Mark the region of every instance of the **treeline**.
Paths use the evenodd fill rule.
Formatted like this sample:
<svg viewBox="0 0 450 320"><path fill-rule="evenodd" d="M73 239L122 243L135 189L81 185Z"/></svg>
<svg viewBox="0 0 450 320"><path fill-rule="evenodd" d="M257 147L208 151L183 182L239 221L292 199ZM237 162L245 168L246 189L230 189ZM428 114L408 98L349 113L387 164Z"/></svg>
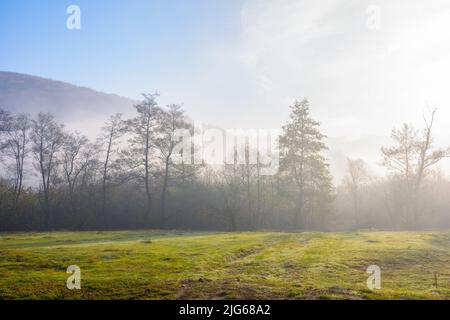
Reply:
<svg viewBox="0 0 450 320"><path fill-rule="evenodd" d="M450 181L447 176L434 166L442 160L450 155L450 148L440 149L434 147L432 129L435 121L436 109L430 111L428 117L424 116L424 125L423 129L417 129L408 124L404 124L398 129L394 129L391 134L392 146L381 148L382 165L388 169L389 173L388 177L377 177L370 172L366 163L360 159L347 159L347 175L342 183L337 189L336 213L341 227L366 228L414 229L445 228L450 227Z"/></svg>
<svg viewBox="0 0 450 320"><path fill-rule="evenodd" d="M327 148L319 123L311 118L309 102L305 99L291 106L291 113L279 139L280 155L278 173L263 176L259 150L256 163L250 161L250 145L245 148L244 161L238 161L238 149L234 150L233 161L219 167L191 161L174 161L184 157L176 147L178 141L177 130L186 130L193 134L194 130L180 105L158 106L156 95L149 94L135 108L135 117L124 120L120 114L113 115L104 125L97 139L91 140L77 132L69 132L49 114L41 113L34 117L23 114L12 114L0 108L0 231L37 230L91 230L153 228L219 230L244 230L267 229L294 230L334 230L370 227L408 229L450 226L450 182L431 168L448 154L447 150L435 150L432 145L432 129L435 113L432 112L424 130L418 131L407 125L392 132L393 146L382 149L383 163L392 173L386 178L373 177L362 160L348 160L348 177L338 188L333 187L329 166L324 154Z"/></svg>

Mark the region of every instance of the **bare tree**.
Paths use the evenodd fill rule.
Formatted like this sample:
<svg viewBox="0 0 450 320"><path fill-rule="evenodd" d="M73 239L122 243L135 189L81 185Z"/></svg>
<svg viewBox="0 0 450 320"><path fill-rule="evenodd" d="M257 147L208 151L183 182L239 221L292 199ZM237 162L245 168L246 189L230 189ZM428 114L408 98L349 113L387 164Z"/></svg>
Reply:
<svg viewBox="0 0 450 320"><path fill-rule="evenodd" d="M158 115L157 137L155 140L155 145L160 152L163 164L163 175L160 209L160 220L164 225L165 218L167 190L170 174L170 170L172 166L172 158L175 146L178 141L176 141L176 131L179 129L185 129L187 130L191 128L190 124L186 121L184 113L180 105L174 104L170 104L166 110L162 110Z"/></svg>
<svg viewBox="0 0 450 320"><path fill-rule="evenodd" d="M139 104L135 106L138 115L134 118L128 121L128 127L132 136L129 140L129 150L125 151L126 162L130 170L136 171L139 179L144 182L145 194L147 199L146 208L144 214L144 220L147 222L152 210L153 202L151 187L152 187L152 157L151 153L154 149L155 135L155 131L159 115L161 110L156 101L158 94L143 94L144 100Z"/></svg>
<svg viewBox="0 0 450 320"><path fill-rule="evenodd" d="M403 190L406 199L403 203L405 212L404 216L406 224L410 227L414 224L412 217L412 184L414 180L414 175L415 155L417 155L418 131L413 127L405 123L400 129L392 129L391 138L394 142L394 145L390 147L383 147L381 151L383 158L383 165L393 172L397 176L401 179L404 186Z"/></svg>
<svg viewBox="0 0 450 320"><path fill-rule="evenodd" d="M255 171L256 177L256 184L257 182L256 191L257 195L256 200L256 208L254 220L256 221L255 226L258 227L260 223L261 218L262 206L262 194L263 182L263 177L261 174L261 168L260 153L258 150L257 154L256 173Z"/></svg>
<svg viewBox="0 0 450 320"><path fill-rule="evenodd" d="M422 183L430 168L441 160L449 155L449 149L434 149L432 144L433 142L432 130L435 119L436 109L430 111L429 118L424 117L425 128L420 131L405 123L400 130L393 129L391 136L395 144L390 147L383 147L381 151L384 165L402 178L405 184L406 200L406 221L409 227L417 228L418 222L418 200Z"/></svg>
<svg viewBox="0 0 450 320"><path fill-rule="evenodd" d="M59 124L55 121L53 116L49 114L39 113L36 119L32 121L32 127L31 140L33 145L32 150L36 160L36 167L40 174L43 194L43 208L46 218L47 226L50 222L50 197L51 179L56 169L57 163L57 155L61 148L64 142L63 135L63 126Z"/></svg>
<svg viewBox="0 0 450 320"><path fill-rule="evenodd" d="M116 145L119 140L125 132L125 127L124 122L121 114L116 114L111 116L102 129L102 133L98 139L99 144L104 148L104 157L102 175L102 207L101 211L103 216L105 214L107 198L107 186L109 178L109 172L111 160L112 156L115 151Z"/></svg>
<svg viewBox="0 0 450 320"><path fill-rule="evenodd" d="M17 208L23 187L24 169L25 158L28 152L28 143L30 124L30 120L28 116L23 114L11 117L5 135L6 136L5 140L2 144L2 148L7 158L12 159L14 170L13 186L14 196L14 208L17 209Z"/></svg>
<svg viewBox="0 0 450 320"><path fill-rule="evenodd" d="M80 175L89 163L92 155L88 146L88 139L78 133L70 133L64 135L64 142L62 146L62 154L61 161L65 179L68 187L69 198L73 214L76 210L75 205L75 189Z"/></svg>

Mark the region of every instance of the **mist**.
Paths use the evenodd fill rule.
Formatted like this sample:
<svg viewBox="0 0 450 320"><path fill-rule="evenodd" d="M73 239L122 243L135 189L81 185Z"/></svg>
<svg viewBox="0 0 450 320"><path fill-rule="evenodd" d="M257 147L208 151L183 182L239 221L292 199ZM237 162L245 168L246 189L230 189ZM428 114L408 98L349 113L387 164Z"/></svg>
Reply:
<svg viewBox="0 0 450 320"><path fill-rule="evenodd" d="M294 304L295 300L376 300L450 299L450 89L450 2L446 0L184 0L32 1L0 0L0 300L148 300L128 308L101 307L102 318L107 311L127 317L140 306L148 313L160 311L168 318L278 318L285 310L284 320L301 314L309 304ZM332 309L310 304L315 316ZM14 313L29 309L11 304ZM409 304L405 310L415 313L414 304ZM158 300L177 300L169 304Z"/></svg>

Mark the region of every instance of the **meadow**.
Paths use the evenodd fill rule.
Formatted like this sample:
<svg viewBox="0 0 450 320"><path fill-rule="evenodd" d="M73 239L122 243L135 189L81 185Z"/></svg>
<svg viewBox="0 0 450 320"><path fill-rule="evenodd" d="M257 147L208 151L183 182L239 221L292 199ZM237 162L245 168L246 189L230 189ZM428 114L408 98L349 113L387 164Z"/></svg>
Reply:
<svg viewBox="0 0 450 320"><path fill-rule="evenodd" d="M0 234L0 299L450 299L450 231L404 232L365 231L344 233L328 233L310 232L288 233L269 232L205 233L148 230L143 231L91 232L9 233ZM81 290L70 290L66 287L67 267L75 264L81 268ZM367 268L370 264L381 267L381 290L370 290L367 286Z"/></svg>

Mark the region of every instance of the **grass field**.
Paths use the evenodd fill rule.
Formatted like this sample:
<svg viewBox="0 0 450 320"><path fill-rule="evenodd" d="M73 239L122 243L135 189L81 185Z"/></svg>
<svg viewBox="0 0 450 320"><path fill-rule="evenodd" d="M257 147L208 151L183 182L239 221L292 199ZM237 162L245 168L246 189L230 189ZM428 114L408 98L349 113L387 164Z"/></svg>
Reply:
<svg viewBox="0 0 450 320"><path fill-rule="evenodd" d="M0 299L450 299L450 232L366 232L344 233L277 233L273 232L235 233L195 233L153 231L97 232L0 234ZM81 267L82 289L71 291L66 288L67 268L70 264ZM368 275L365 271L369 265L377 265L382 269L380 290L369 290L366 285Z"/></svg>

